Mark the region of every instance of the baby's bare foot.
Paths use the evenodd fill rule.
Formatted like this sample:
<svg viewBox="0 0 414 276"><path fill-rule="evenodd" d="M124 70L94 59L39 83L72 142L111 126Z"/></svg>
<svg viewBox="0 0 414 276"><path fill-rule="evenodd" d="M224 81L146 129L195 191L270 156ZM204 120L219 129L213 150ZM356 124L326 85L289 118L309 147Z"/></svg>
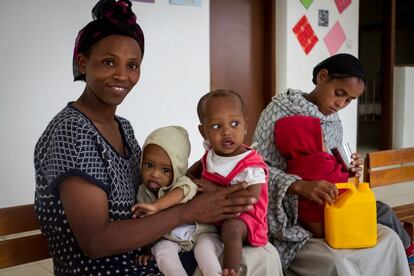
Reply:
<svg viewBox="0 0 414 276"><path fill-rule="evenodd" d="M237 276L237 274L234 269L229 269L225 268L222 273L222 276Z"/></svg>

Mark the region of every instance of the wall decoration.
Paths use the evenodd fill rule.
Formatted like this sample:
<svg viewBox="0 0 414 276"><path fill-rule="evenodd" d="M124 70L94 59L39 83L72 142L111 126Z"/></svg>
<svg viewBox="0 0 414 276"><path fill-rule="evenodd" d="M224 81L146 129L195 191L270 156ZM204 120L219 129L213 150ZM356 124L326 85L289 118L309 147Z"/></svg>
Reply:
<svg viewBox="0 0 414 276"><path fill-rule="evenodd" d="M199 7L201 6L201 0L169 0L170 4L179 5L183 5Z"/></svg>
<svg viewBox="0 0 414 276"><path fill-rule="evenodd" d="M305 8L308 9L312 3L314 1L312 0L300 0L300 1Z"/></svg>
<svg viewBox="0 0 414 276"><path fill-rule="evenodd" d="M327 27L329 26L329 11L327 10L319 9L318 12L318 26Z"/></svg>
<svg viewBox="0 0 414 276"><path fill-rule="evenodd" d="M352 0L335 0L335 3L339 13L342 14L343 11L351 4Z"/></svg>
<svg viewBox="0 0 414 276"><path fill-rule="evenodd" d="M331 55L332 55L336 54L340 47L342 46L346 39L346 36L344 30L338 20L334 25L329 31L324 38L325 45L326 45L330 54Z"/></svg>
<svg viewBox="0 0 414 276"><path fill-rule="evenodd" d="M306 55L308 54L317 42L318 40L305 14L302 17L293 28L292 30L296 36Z"/></svg>
<svg viewBox="0 0 414 276"><path fill-rule="evenodd" d="M154 0L131 0L133 1L140 2L153 3L154 3Z"/></svg>

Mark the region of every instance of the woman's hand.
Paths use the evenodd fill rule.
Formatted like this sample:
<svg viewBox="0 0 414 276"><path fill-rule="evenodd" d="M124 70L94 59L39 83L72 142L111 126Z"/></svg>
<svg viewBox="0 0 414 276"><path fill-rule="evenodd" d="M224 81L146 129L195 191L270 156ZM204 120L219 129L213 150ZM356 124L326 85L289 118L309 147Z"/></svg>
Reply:
<svg viewBox="0 0 414 276"><path fill-rule="evenodd" d="M335 200L338 195L338 190L335 185L329 182L324 180L312 181L296 180L289 188L289 192L302 196L310 200L312 200L322 205L326 202L332 204Z"/></svg>
<svg viewBox="0 0 414 276"><path fill-rule="evenodd" d="M359 178L361 175L362 170L362 166L364 162L363 158L362 158L361 154L357 153L353 153L351 157L352 157L353 161L351 163L350 173L350 177L356 176L354 177Z"/></svg>
<svg viewBox="0 0 414 276"><path fill-rule="evenodd" d="M193 179L193 181L198 187L198 191L203 192L214 192L219 190L222 189L221 187L208 180L202 178L200 179Z"/></svg>
<svg viewBox="0 0 414 276"><path fill-rule="evenodd" d="M256 203L256 199L252 197L229 197L230 194L242 190L246 188L246 183L240 183L214 192L206 192L198 195L187 203L181 205L183 219L187 223L197 222L202 223L211 223L230 218L236 217L240 215L240 213L247 211L253 208L252 205Z"/></svg>

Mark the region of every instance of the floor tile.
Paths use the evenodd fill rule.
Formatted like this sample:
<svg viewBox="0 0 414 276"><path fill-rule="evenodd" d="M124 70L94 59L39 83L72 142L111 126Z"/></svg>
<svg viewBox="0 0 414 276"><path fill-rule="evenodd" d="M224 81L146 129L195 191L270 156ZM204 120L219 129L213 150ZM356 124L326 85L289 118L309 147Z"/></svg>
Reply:
<svg viewBox="0 0 414 276"><path fill-rule="evenodd" d="M51 258L49 259L37 262L38 264L52 273L53 273L53 262Z"/></svg>
<svg viewBox="0 0 414 276"><path fill-rule="evenodd" d="M0 276L28 276L26 275L35 276L50 276L54 274L37 263L30 263L32 264L27 264L19 266L9 268L5 269L0 269Z"/></svg>

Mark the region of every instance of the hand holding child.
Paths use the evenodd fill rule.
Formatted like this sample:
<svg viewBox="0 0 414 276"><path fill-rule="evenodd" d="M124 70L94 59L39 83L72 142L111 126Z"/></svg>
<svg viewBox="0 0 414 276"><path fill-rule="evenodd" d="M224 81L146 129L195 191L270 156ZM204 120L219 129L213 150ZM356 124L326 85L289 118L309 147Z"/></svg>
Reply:
<svg viewBox="0 0 414 276"><path fill-rule="evenodd" d="M230 197L229 195L238 191L245 189L247 185L243 181L243 183L236 184L218 191L201 193L187 203L182 205L182 214L184 217L186 222L210 223L220 221L225 219L237 217L242 213L253 208L252 206L258 201L252 197Z"/></svg>
<svg viewBox="0 0 414 276"><path fill-rule="evenodd" d="M203 192L213 192L221 189L223 188L219 186L208 180L202 178L200 179L193 179L193 181L198 187L198 191Z"/></svg>

